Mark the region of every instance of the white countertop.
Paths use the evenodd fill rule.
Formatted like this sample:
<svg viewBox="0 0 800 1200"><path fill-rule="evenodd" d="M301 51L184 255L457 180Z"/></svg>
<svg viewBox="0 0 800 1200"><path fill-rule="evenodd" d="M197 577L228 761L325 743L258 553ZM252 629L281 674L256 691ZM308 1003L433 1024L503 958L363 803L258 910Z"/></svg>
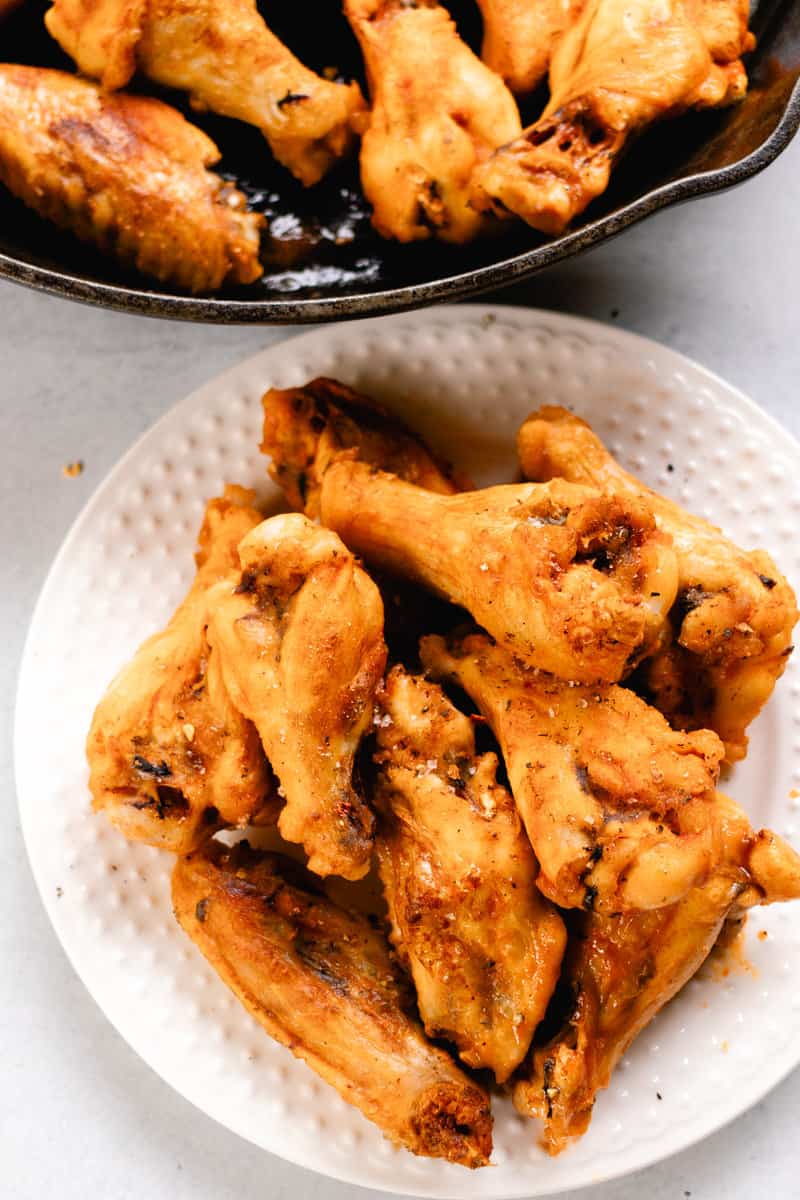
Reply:
<svg viewBox="0 0 800 1200"><path fill-rule="evenodd" d="M246 1144L199 1113L151 1072L111 1028L75 976L50 928L30 875L16 815L11 756L11 727L17 668L29 615L50 561L78 510L124 449L171 404L214 374L289 332L279 328L216 328L154 321L93 310L3 284L0 288L0 540L3 568L0 596L0 778L8 819L0 838L0 1193L4 1200L86 1200L207 1200L232 1197L242 1200L337 1200L356 1191L296 1168ZM737 385L799 436L800 331L798 289L800 278L800 138L774 166L739 190L658 215L604 247L493 298L502 301L553 307L615 322L685 352ZM783 1200L798 1196L796 1112L800 1111L800 1071L748 1114L700 1145L643 1173L591 1190L592 1200L748 1200L758 1195ZM66 479L61 467L76 458L86 463L82 476Z"/></svg>

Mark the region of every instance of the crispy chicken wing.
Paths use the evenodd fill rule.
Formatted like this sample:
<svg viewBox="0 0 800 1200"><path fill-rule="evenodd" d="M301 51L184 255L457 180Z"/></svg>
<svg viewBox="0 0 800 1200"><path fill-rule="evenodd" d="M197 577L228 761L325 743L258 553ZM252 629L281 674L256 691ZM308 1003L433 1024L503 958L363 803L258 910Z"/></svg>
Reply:
<svg viewBox="0 0 800 1200"><path fill-rule="evenodd" d="M257 854L241 843L232 850L213 844L177 863L173 876L173 901L178 922L230 988L267 1033L287 1047L377 1125L389 1139L419 1155L438 1157L470 1167L485 1166L491 1152L491 1120L488 1095L462 1072L444 1051L427 1043L417 1020L411 1014L411 999L391 957L384 937L365 917L347 912L313 890L313 883L296 865L273 855Z"/></svg>
<svg viewBox="0 0 800 1200"><path fill-rule="evenodd" d="M361 47L367 70L372 110L362 143L360 166L363 191L373 210L373 224L382 235L405 242L432 237L459 244L473 238L490 223L469 206L470 183L476 166L501 144L519 135L521 126L516 103L501 79L477 58L459 36L448 11L434 0L344 0L344 9Z"/></svg>
<svg viewBox="0 0 800 1200"><path fill-rule="evenodd" d="M678 728L711 728L725 741L728 761L743 758L747 747L746 728L765 704L784 669L791 649L791 635L798 616L794 592L765 551L743 552L710 523L689 514L677 504L657 494L622 469L585 422L562 408L546 407L533 414L522 427L517 440L520 460L526 476L540 480L558 476L615 494L635 497L650 506L661 529L673 540L678 563L679 589L659 652L641 667L645 686L654 703Z"/></svg>
<svg viewBox="0 0 800 1200"><path fill-rule="evenodd" d="M471 721L453 706L439 687L396 666L389 675L379 702L376 803L383 818L377 841L380 873L391 918L393 944L414 978L420 1011L428 1036L451 1040L469 1067L490 1068L501 1083L522 1061L557 983L566 937L563 921L536 888L537 864L509 792L496 781L497 760L494 754L477 755Z"/></svg>
<svg viewBox="0 0 800 1200"><path fill-rule="evenodd" d="M538 887L559 906L601 912L657 909L674 902L707 877L713 850L714 790L723 753L718 737L709 731L686 734L672 731L662 716L625 688L572 686L523 666L482 632L444 639L436 636L422 639L422 661L435 677L455 681L474 700L489 723L501 747L513 795L540 866Z"/></svg>
<svg viewBox="0 0 800 1200"><path fill-rule="evenodd" d="M300 388L267 390L262 399L264 414L262 452L270 456L269 475L282 490L292 507L313 519L319 516L319 494L322 476L332 461L345 451L352 451L357 458L434 492L451 494L470 484L432 455L421 439L371 399L332 379L317 378Z"/></svg>
<svg viewBox="0 0 800 1200"><path fill-rule="evenodd" d="M195 106L246 122L262 130L276 158L306 185L315 184L350 147L353 139L352 125L365 106L357 83L347 85L323 79L305 66L272 34L258 11L256 0L56 0L45 18L49 31L84 73L101 79L106 88L124 87L137 68L160 84L188 91Z"/></svg>
<svg viewBox="0 0 800 1200"><path fill-rule="evenodd" d="M362 735L373 719L373 697L384 672L383 609L379 591L336 535L295 513L269 518L244 538L239 548L242 571L238 586L218 589L208 634L213 648L219 654L225 683L236 707L255 724L287 801L279 819L280 834L289 841L301 843L309 856L309 868L320 875L339 874L351 880L363 877L369 869L373 840L374 817L353 786L354 757Z"/></svg>
<svg viewBox="0 0 800 1200"><path fill-rule="evenodd" d="M641 0L632 6L627 0L587 0L578 16L569 24L553 50L550 67L550 100L541 118L476 168L471 201L478 211L518 216L543 233L558 234L607 187L612 167L633 135L659 118L674 116L691 108L726 105L743 98L748 81L739 56L754 44L747 30L747 0Z"/></svg>
<svg viewBox="0 0 800 1200"><path fill-rule="evenodd" d="M145 274L194 292L213 291L225 284L252 283L263 272L258 258L261 217L247 212L245 197L207 169L221 157L214 143L173 109L155 99L105 95L95 85L61 72L17 65L0 65L0 182L37 213Z"/></svg>
<svg viewBox="0 0 800 1200"><path fill-rule="evenodd" d="M575 0L477 0L483 19L482 60L502 78L513 93L522 95L532 92L546 76L554 43L566 27L579 3Z"/></svg>
<svg viewBox="0 0 800 1200"><path fill-rule="evenodd" d="M720 794L715 805L716 844L714 869L705 883L691 890L680 902L660 910L609 916L582 914L570 939L565 967L564 990L567 1010L558 1031L545 1045L535 1048L512 1093L518 1111L544 1120L544 1145L554 1155L587 1129L597 1091L608 1086L613 1070L635 1037L698 969L713 946L728 916L751 906L800 897L800 857L781 839L765 829L755 835L741 809Z"/></svg>
<svg viewBox="0 0 800 1200"><path fill-rule="evenodd" d="M217 828L275 819L277 795L255 730L231 704L220 674L218 657L209 650L206 638L210 594L221 579L234 585L238 563L237 544L263 518L252 506L252 493L229 485L224 496L209 502L200 534L196 577L188 594L164 630L148 639L113 681L94 713L87 744L92 800L127 837L180 853L189 852Z"/></svg>
<svg viewBox="0 0 800 1200"><path fill-rule="evenodd" d="M369 562L413 579L469 611L479 623L525 661L572 681L617 680L645 653L674 596L676 583L674 553L642 502L603 498L594 490L554 481L547 485L507 485L451 496L436 495L358 462L341 459L331 464L323 477L320 498L321 519Z"/></svg>

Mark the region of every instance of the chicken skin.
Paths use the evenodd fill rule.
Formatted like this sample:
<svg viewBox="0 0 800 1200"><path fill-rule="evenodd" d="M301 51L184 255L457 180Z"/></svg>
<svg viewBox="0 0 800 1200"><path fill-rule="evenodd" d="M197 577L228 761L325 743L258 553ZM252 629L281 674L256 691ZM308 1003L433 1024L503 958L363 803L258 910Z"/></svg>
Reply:
<svg viewBox="0 0 800 1200"><path fill-rule="evenodd" d="M477 0L483 19L483 41L481 55L484 62L501 77L514 94L524 95L533 91L546 76L554 43L566 27L578 5L578 0Z"/></svg>
<svg viewBox="0 0 800 1200"><path fill-rule="evenodd" d="M555 988L567 937L562 919L536 888L537 864L509 792L496 781L497 760L494 754L477 755L471 721L454 707L437 685L410 675L399 664L390 673L380 700L376 761L379 767L374 799L382 818L377 843L380 872L392 926L392 943L413 977L426 1034L452 1042L470 1068L490 1068L503 1083L522 1060Z"/></svg>
<svg viewBox="0 0 800 1200"><path fill-rule="evenodd" d="M692 109L728 105L742 99L748 82L739 57L754 44L747 30L746 0L649 0L632 5L625 0L588 0L557 42L550 63L550 100L540 118L476 169L471 200L477 211L517 216L542 233L557 235L606 189L613 166L632 137L654 121Z"/></svg>
<svg viewBox="0 0 800 1200"><path fill-rule="evenodd" d="M746 730L768 699L787 662L798 611L792 589L765 551L743 552L715 527L650 489L622 469L585 422L562 408L546 407L531 415L518 433L518 449L523 471L529 478L543 480L557 476L614 494L638 498L650 507L661 530L672 539L677 557L679 580L677 601L670 611L661 648L641 669L645 690L657 707L680 729L712 728L724 740L728 762L744 758L747 746Z"/></svg>
<svg viewBox="0 0 800 1200"><path fill-rule="evenodd" d="M235 589L225 585L217 591L208 636L220 659L223 676L234 705L255 724L286 801L279 820L279 830L286 840L301 843L309 857L309 868L320 875L338 874L348 879L362 878L370 868L375 818L353 785L354 758L363 733L372 723L374 694L384 672L383 607L378 589L334 533L316 526L298 513L271 517L247 535L240 544L241 576Z"/></svg>
<svg viewBox="0 0 800 1200"><path fill-rule="evenodd" d="M284 493L289 504L312 519L319 517L319 495L322 476L333 460L344 452L429 490L443 494L452 494L471 484L436 459L418 436L371 399L332 379L316 378L301 388L269 389L262 398L264 414L262 452L270 456L269 475Z"/></svg>
<svg viewBox="0 0 800 1200"><path fill-rule="evenodd" d="M727 918L750 907L800 897L800 857L783 840L766 830L755 834L741 809L721 794L715 807L716 844L715 865L707 880L674 905L654 911L608 916L581 913L571 934L564 979L568 1010L559 1031L544 1045L535 1049L513 1089L514 1104L521 1113L544 1120L544 1145L554 1155L588 1128L597 1091L608 1086L612 1073L633 1040L699 968L711 950Z"/></svg>
<svg viewBox="0 0 800 1200"><path fill-rule="evenodd" d="M223 683L216 654L210 651L206 638L210 595L222 579L235 585L238 542L263 519L252 506L252 493L229 485L224 495L209 502L198 541L197 574L188 594L164 630L148 639L112 682L94 714L87 744L92 801L126 837L181 854L191 851L220 826L239 826L275 820L277 795L256 731L231 703Z"/></svg>
<svg viewBox="0 0 800 1200"><path fill-rule="evenodd" d="M228 284L247 284L260 277L259 240L263 217L247 212L245 196L207 169L221 157L214 143L172 108L154 99L102 93L96 85L59 71L14 65L0 65L0 182L38 214L147 275L192 292L210 292Z"/></svg>
<svg viewBox="0 0 800 1200"><path fill-rule="evenodd" d="M474 1168L487 1164L492 1148L490 1102L485 1091L468 1079L444 1051L427 1043L414 1015L407 987L397 970L384 937L364 916L350 913L315 892L311 879L294 864L275 855L258 854L242 843L230 850L214 843L176 864L172 887L176 919L235 995L269 1035L287 1047L379 1127L388 1139L416 1154L436 1157Z"/></svg>
<svg viewBox="0 0 800 1200"><path fill-rule="evenodd" d="M406 242L433 237L456 243L468 242L492 224L469 205L471 179L476 166L501 144L518 136L522 127L515 101L501 79L475 56L459 36L448 11L434 0L344 0L344 9L360 45L366 66L372 109L362 143L360 164L363 192L373 208L373 222L380 235Z"/></svg>
<svg viewBox="0 0 800 1200"><path fill-rule="evenodd" d="M423 638L420 651L423 664L435 678L456 682L477 704L500 744L514 798L540 866L537 884L544 895L563 908L579 908L604 914L657 909L675 902L706 878L712 862L715 787L724 747L710 731L688 734L672 731L663 717L628 690L614 686L594 687L572 686L521 665L482 632L444 639L437 636Z"/></svg>
<svg viewBox="0 0 800 1200"><path fill-rule="evenodd" d="M81 72L99 79L109 89L124 87L137 69L160 84L189 92L193 106L247 122L261 130L276 158L306 185L314 184L352 147L353 123L364 110L364 102L358 85L327 81L308 69L272 34L258 11L256 0L56 0L45 18L50 33L76 62Z"/></svg>
<svg viewBox="0 0 800 1200"><path fill-rule="evenodd" d="M322 479L320 510L323 523L338 533L349 547L378 566L425 585L435 593L467 609L484 628L526 662L570 681L618 680L647 651L675 595L676 577L673 551L642 502L604 498L594 490L556 481L543 485L507 485L451 496L436 495L362 463L341 459L331 464Z"/></svg>

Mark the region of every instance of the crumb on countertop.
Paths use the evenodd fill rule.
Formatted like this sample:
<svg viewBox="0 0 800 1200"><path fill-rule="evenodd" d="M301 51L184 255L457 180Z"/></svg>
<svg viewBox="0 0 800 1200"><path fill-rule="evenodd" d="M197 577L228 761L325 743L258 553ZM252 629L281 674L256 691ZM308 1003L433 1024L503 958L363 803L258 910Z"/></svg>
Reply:
<svg viewBox="0 0 800 1200"><path fill-rule="evenodd" d="M62 474L68 478L74 478L80 475L84 469L84 462L79 460L66 463L62 468Z"/></svg>

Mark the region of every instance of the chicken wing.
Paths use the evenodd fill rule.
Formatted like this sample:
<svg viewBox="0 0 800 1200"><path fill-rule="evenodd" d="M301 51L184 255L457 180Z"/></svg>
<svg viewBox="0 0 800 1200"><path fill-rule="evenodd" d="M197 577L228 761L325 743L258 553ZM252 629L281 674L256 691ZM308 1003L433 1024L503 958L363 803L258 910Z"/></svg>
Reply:
<svg viewBox="0 0 800 1200"><path fill-rule="evenodd" d="M469 485L445 464L437 461L421 439L371 399L332 379L317 378L300 388L267 390L262 399L264 414L262 452L270 456L269 475L284 493L291 506L313 519L319 517L319 494L322 476L332 461L345 451L353 451L359 459L434 492L451 494Z"/></svg>
<svg viewBox="0 0 800 1200"><path fill-rule="evenodd" d="M701 966L714 944L727 917L754 905L800 897L800 858L783 840L766 830L755 835L741 809L720 794L716 806L716 861L707 882L691 890L679 903L654 911L611 916L581 914L569 944L565 968L564 988L567 1010L559 1029L546 1044L535 1049L513 1090L514 1104L522 1114L544 1119L544 1145L554 1155L587 1129L597 1091L608 1086L614 1069L636 1036Z"/></svg>
<svg viewBox="0 0 800 1200"><path fill-rule="evenodd" d="M502 78L513 93L523 95L532 92L546 76L554 44L569 22L578 5L578 0L477 0L483 19L483 41L481 55L484 62Z"/></svg>
<svg viewBox="0 0 800 1200"><path fill-rule="evenodd" d="M374 815L353 786L354 757L363 733L372 722L374 694L384 672L383 609L379 591L336 535L313 524L300 514L287 514L266 520L242 540L239 549L242 573L235 590L225 585L217 591L208 637L220 658L222 673L233 703L256 727L287 802L279 819L280 834L289 841L301 843L309 856L309 868L320 875L339 874L350 880L363 877L369 869L373 840Z"/></svg>
<svg viewBox="0 0 800 1200"><path fill-rule="evenodd" d="M725 742L728 761L744 758L747 745L746 729L769 698L791 652L791 635L798 616L794 592L765 551L743 552L713 525L689 514L677 504L657 494L622 469L586 423L562 408L546 407L531 415L518 434L518 449L523 470L529 478L541 480L558 476L611 493L639 498L650 507L660 528L672 539L677 557L679 579L677 600L670 611L661 648L641 669L646 691L655 704L679 729L713 728Z"/></svg>
<svg viewBox="0 0 800 1200"><path fill-rule="evenodd" d="M50 33L78 65L81 71L101 80L106 88L124 87L137 69L158 83L189 92L193 106L252 124L263 132L276 158L307 186L316 182L351 148L354 123L365 108L359 85L327 81L308 69L272 34L258 11L256 0L55 0L45 19Z"/></svg>
<svg viewBox="0 0 800 1200"><path fill-rule="evenodd" d="M423 639L420 650L423 663L436 678L453 680L473 699L489 723L501 747L514 797L540 866L537 882L541 891L559 906L607 913L660 908L677 900L705 879L711 864L715 786L724 749L715 734L707 731L687 734L672 731L662 716L625 688L572 686L521 665L483 633L443 638L436 636Z"/></svg>
<svg viewBox="0 0 800 1200"><path fill-rule="evenodd" d="M587 0L580 14L569 24L553 50L550 67L550 100L541 118L476 168L471 200L477 211L518 216L543 233L558 234L606 189L613 166L632 136L657 119L677 115L691 108L727 105L742 99L748 82L739 56L754 44L747 30L747 0L649 0L632 5L625 0Z"/></svg>
<svg viewBox="0 0 800 1200"><path fill-rule="evenodd" d="M360 164L363 192L373 208L373 223L381 235L403 242L434 237L460 244L473 238L491 223L469 206L470 184L475 167L502 143L518 136L522 129L516 104L502 80L476 57L459 36L448 11L434 0L344 0L344 9L360 45L366 65L372 109L362 143Z"/></svg>
<svg viewBox="0 0 800 1200"><path fill-rule="evenodd" d="M350 548L384 568L413 579L469 611L480 624L526 662L573 681L617 680L646 652L676 592L674 553L643 503L601 497L596 491L553 480L549 485L507 485L451 496L436 495L358 462L341 459L330 465L321 481L320 508L323 524L337 531Z"/></svg>
<svg viewBox="0 0 800 1200"><path fill-rule="evenodd" d="M215 843L177 863L173 876L173 901L177 920L228 986L268 1034L287 1047L379 1127L389 1139L419 1155L438 1157L473 1168L487 1164L492 1149L491 1118L487 1093L469 1080L444 1051L427 1043L417 1020L411 1014L411 999L391 957L383 935L363 916L349 913L314 891L312 882L296 865L273 855L258 854L242 843L230 850Z"/></svg>
<svg viewBox="0 0 800 1200"><path fill-rule="evenodd" d="M126 95L106 96L94 85L62 72L15 65L0 65L0 182L37 213L147 275L194 292L215 291L226 283L246 285L263 274L258 256L261 216L247 212L244 195L206 169L220 158L215 144L173 109L157 100Z"/></svg>
<svg viewBox="0 0 800 1200"><path fill-rule="evenodd" d="M388 904L394 947L414 978L420 1012L428 1036L445 1038L457 1046L461 1057L472 1068L490 1068L502 1083L522 1061L557 983L566 937L563 921L536 888L537 865L509 792L496 781L497 760L494 754L477 755L471 721L453 707L439 687L396 666L389 675L380 698L376 761L379 767L374 799L383 817L377 841L380 874Z"/></svg>
<svg viewBox="0 0 800 1200"><path fill-rule="evenodd" d="M218 657L209 650L206 638L210 593L223 578L233 587L238 559L236 551L239 540L263 519L252 506L252 493L229 485L223 497L210 501L199 537L197 573L191 589L165 629L147 640L113 681L94 713L87 746L94 809L103 811L127 838L186 854L219 827L275 820L277 794L254 727L232 706L220 675Z"/></svg>

